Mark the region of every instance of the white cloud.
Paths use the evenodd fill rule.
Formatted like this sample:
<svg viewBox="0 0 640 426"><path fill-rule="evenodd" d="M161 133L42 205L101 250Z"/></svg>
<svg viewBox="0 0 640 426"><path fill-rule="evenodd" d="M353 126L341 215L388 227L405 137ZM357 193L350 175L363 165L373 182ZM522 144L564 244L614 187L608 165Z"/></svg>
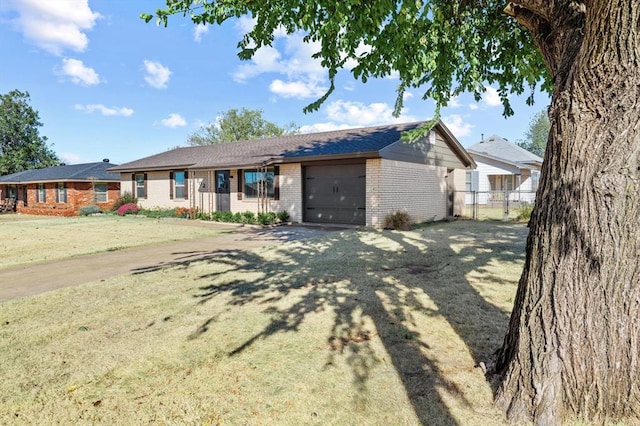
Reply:
<svg viewBox="0 0 640 426"><path fill-rule="evenodd" d="M503 105L497 90L490 86L485 86L485 92L482 98L483 102L488 106L493 107Z"/></svg>
<svg viewBox="0 0 640 426"><path fill-rule="evenodd" d="M480 107L476 104L470 104L468 105L471 110L476 110Z"/></svg>
<svg viewBox="0 0 640 426"><path fill-rule="evenodd" d="M346 123L355 126L368 126L416 121L416 118L407 114L405 109L398 118L393 116L393 107L386 103L373 103L366 105L360 102L337 100L328 104L325 110L328 118L332 121Z"/></svg>
<svg viewBox="0 0 640 426"><path fill-rule="evenodd" d="M287 82L277 79L270 84L269 88L271 92L284 98L296 98L300 99L307 98L320 98L329 88L320 86L315 82L311 82L295 81Z"/></svg>
<svg viewBox="0 0 640 426"><path fill-rule="evenodd" d="M186 126L186 121L183 117L176 113L171 113L168 117L162 120L161 119L161 124L166 127L173 128Z"/></svg>
<svg viewBox="0 0 640 426"><path fill-rule="evenodd" d="M62 76L69 77L73 83L85 86L95 85L100 83L100 78L94 69L85 66L82 61L76 59L64 58L62 61L62 65L55 71Z"/></svg>
<svg viewBox="0 0 640 426"><path fill-rule="evenodd" d="M442 120L447 127L457 138L461 138L467 136L471 134L474 127L472 124L465 122L461 116L457 114L453 114L443 117L442 116Z"/></svg>
<svg viewBox="0 0 640 426"><path fill-rule="evenodd" d="M96 111L100 113L104 116L123 116L127 117L133 115L134 111L133 109L125 107L107 107L102 104L89 104L85 105L77 104L73 107L77 110L84 111L90 114L96 112Z"/></svg>
<svg viewBox="0 0 640 426"><path fill-rule="evenodd" d="M452 108L456 108L461 106L461 104L459 100L459 96L451 96L448 102L448 104L447 106Z"/></svg>
<svg viewBox="0 0 640 426"><path fill-rule="evenodd" d="M155 88L166 88L169 80L172 73L169 68L164 66L158 62L148 60L144 60L144 65L146 73L147 73L144 78L147 83L151 86Z"/></svg>
<svg viewBox="0 0 640 426"><path fill-rule="evenodd" d="M300 127L300 133L314 133L345 129L351 128L355 127L347 124L338 124L330 122L325 122L323 123L317 123L310 125L305 125Z"/></svg>
<svg viewBox="0 0 640 426"><path fill-rule="evenodd" d="M201 40L203 35L206 35L209 31L209 27L205 25L196 25L194 29L194 41L199 43Z"/></svg>
<svg viewBox="0 0 640 426"><path fill-rule="evenodd" d="M321 122L309 125L301 126L300 131L303 133L307 133L329 131L350 128L364 127L418 121L416 117L409 115L407 109L403 110L402 114L398 117L393 117L393 107L385 103L372 103L367 105L360 102L337 100L328 104L323 110L329 121Z"/></svg>
<svg viewBox="0 0 640 426"><path fill-rule="evenodd" d="M274 32L275 40L273 46L264 46L257 51L249 62L238 67L233 74L233 79L238 82L243 83L254 77L267 73L278 74L287 78L274 78L270 84L269 88L275 95L285 98L316 98L322 96L327 90L326 80L327 76L319 60L312 58L313 54L320 50L320 44L315 42L309 43L305 42L301 33L287 35L283 27ZM235 26L244 34L252 29L255 24L254 20L247 18L241 18Z"/></svg>
<svg viewBox="0 0 640 426"><path fill-rule="evenodd" d="M66 164L76 164L85 162L85 160L80 156L74 153L64 152L60 154L59 155L60 159Z"/></svg>
<svg viewBox="0 0 640 426"><path fill-rule="evenodd" d="M85 31L91 30L101 15L91 10L87 0L57 0L53 1L31 0L9 0L8 7L18 13L16 18L10 21L24 36L29 41L39 47L55 55L61 55L65 50L69 49L79 52L85 51L89 41Z"/></svg>

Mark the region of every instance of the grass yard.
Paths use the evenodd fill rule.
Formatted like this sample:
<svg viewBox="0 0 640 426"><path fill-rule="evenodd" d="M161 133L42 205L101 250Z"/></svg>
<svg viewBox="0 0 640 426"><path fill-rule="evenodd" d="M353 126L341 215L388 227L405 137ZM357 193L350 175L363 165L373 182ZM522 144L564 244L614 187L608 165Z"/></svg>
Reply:
<svg viewBox="0 0 640 426"><path fill-rule="evenodd" d="M0 216L0 269L23 264L67 258L73 256L116 250L137 246L177 240L211 236L220 233L219 230L188 226L189 221L174 219L152 219L143 217L110 215L68 218L61 217L32 216L11 214Z"/></svg>
<svg viewBox="0 0 640 426"><path fill-rule="evenodd" d="M0 424L47 424L356 425L491 425L504 423L503 414L492 406L492 388L476 364L487 358L502 342L522 266L527 230L524 224L461 221L435 224L409 232L343 231L312 240L286 243L257 250L220 253L197 260L162 265L134 275L125 275L0 304ZM25 222L26 232L37 234L36 223ZM87 230L92 226L80 220L77 224ZM73 233L73 227L61 226L65 233ZM116 233L114 244L123 245ZM40 258L57 256L50 252Z"/></svg>

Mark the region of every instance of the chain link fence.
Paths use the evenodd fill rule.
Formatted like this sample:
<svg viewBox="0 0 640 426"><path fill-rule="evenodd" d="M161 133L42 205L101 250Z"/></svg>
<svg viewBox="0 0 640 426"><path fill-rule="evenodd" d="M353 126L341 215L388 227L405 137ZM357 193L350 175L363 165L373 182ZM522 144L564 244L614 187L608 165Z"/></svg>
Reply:
<svg viewBox="0 0 640 426"><path fill-rule="evenodd" d="M536 193L533 191L473 191L469 192L456 192L455 195L461 216L475 220L512 220L519 219L527 210L530 211L534 204Z"/></svg>

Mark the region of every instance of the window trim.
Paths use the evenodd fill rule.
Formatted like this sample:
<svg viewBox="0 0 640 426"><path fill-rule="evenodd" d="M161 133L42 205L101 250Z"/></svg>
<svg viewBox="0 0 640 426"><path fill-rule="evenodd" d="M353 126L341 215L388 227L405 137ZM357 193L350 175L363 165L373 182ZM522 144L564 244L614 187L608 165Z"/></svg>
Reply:
<svg viewBox="0 0 640 426"><path fill-rule="evenodd" d="M170 191L169 195L171 200L175 199L180 200L188 200L188 170L180 170L176 171L169 171L170 185ZM182 185L177 185L176 176L179 172L184 174L184 180ZM183 196L181 197L177 196L179 187L183 187Z"/></svg>
<svg viewBox="0 0 640 426"><path fill-rule="evenodd" d="M61 203L66 204L68 199L67 198L67 190L66 183L64 182L58 182L56 185L55 189L56 195L56 203Z"/></svg>
<svg viewBox="0 0 640 426"><path fill-rule="evenodd" d="M36 185L36 202L39 203L46 203L46 185L43 183L39 183L37 184Z"/></svg>
<svg viewBox="0 0 640 426"><path fill-rule="evenodd" d="M147 199L147 173L132 173L132 193L136 198L141 199ZM137 176L143 176L143 185L141 186L138 185ZM144 195L139 195L138 189L142 189Z"/></svg>
<svg viewBox="0 0 640 426"><path fill-rule="evenodd" d="M97 203L104 203L108 202L108 194L109 190L108 185L107 183L95 183L94 186L94 202ZM99 200L98 198L98 194L104 194L104 200ZM98 191L98 186L104 187L104 191Z"/></svg>
<svg viewBox="0 0 640 426"><path fill-rule="evenodd" d="M240 170L241 179L238 179L238 199L242 199L242 194L246 200L256 200L259 198L257 194L256 195L250 194L252 195L247 194L246 187L247 177L247 173L264 173L268 174L271 173L273 177L271 185L269 187L269 181L267 178L267 199L271 199L275 200L279 199L279 189L277 183L279 179L276 171L277 167L268 167L265 172L255 168ZM256 180L257 184L261 180Z"/></svg>

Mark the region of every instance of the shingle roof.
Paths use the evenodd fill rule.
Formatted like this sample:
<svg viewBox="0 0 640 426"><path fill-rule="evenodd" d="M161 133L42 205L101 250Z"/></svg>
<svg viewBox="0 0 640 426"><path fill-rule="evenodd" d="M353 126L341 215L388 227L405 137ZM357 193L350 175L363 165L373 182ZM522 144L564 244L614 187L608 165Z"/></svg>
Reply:
<svg viewBox="0 0 640 426"><path fill-rule="evenodd" d="M542 158L501 137L496 135L492 135L473 145L467 148L467 151L472 154L476 154L511 163L518 165L531 164L535 164L539 165L543 162Z"/></svg>
<svg viewBox="0 0 640 426"><path fill-rule="evenodd" d="M410 123L316 133L291 135L259 140L252 140L203 146L179 148L113 167L110 171L153 170L184 167L189 168L227 168L253 166L272 163L295 162L312 157L316 159L324 157L374 156L383 148L399 140L402 132L416 128L424 122Z"/></svg>
<svg viewBox="0 0 640 426"><path fill-rule="evenodd" d="M121 176L117 173L107 172L107 169L118 165L111 164L107 162L97 162L95 163L89 163L72 165L56 166L47 168L28 170L0 177L0 183L21 183L51 181L86 181L90 180L101 181L119 181Z"/></svg>

